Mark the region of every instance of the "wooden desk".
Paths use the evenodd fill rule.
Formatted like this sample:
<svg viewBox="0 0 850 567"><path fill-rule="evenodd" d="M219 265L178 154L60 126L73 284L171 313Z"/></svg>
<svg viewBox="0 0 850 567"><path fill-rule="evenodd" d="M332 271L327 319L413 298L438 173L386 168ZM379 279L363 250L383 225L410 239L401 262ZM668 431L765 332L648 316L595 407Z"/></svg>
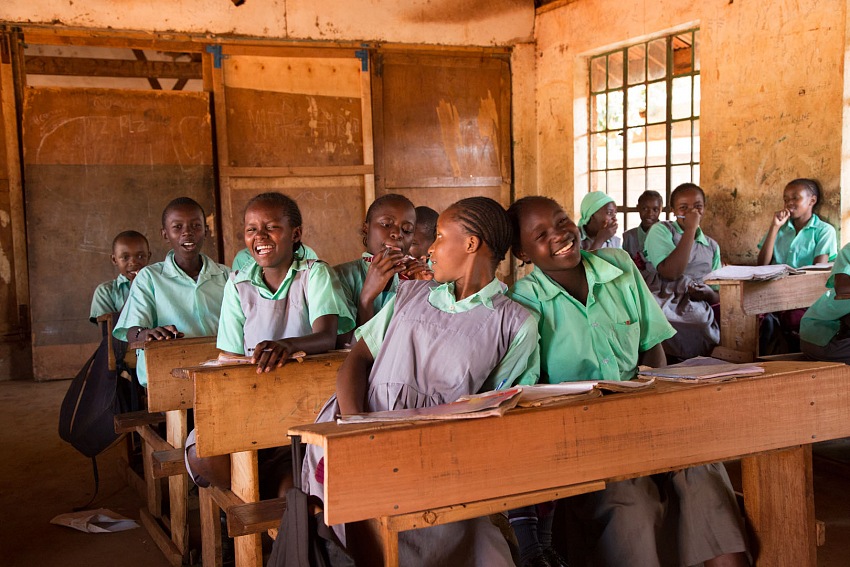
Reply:
<svg viewBox="0 0 850 567"><path fill-rule="evenodd" d="M215 345L216 337L190 338L136 343L130 344L130 348L144 349L148 380L147 389L148 412L166 412L166 439L162 440L156 432L147 426L141 433L146 443L143 449L146 483L148 490L148 509L142 511L141 520L168 559L178 565L188 555L188 503L189 479L185 473L168 477L170 510L169 514L170 538L155 519L161 518L161 493L159 479L154 478L153 452L183 448L188 434L188 409L192 407L192 382L172 378L172 369L197 364L206 360L216 358L219 352Z"/></svg>
<svg viewBox="0 0 850 567"><path fill-rule="evenodd" d="M827 270L820 270L769 281L711 280L704 283L719 286L720 302L720 345L712 355L731 362L752 362L758 355L758 315L761 314L800 308L807 308L825 292L825 284L831 272Z"/></svg>
<svg viewBox="0 0 850 567"><path fill-rule="evenodd" d="M203 565L220 565L220 530L219 510L259 501L259 485L257 455L259 449L289 445L288 428L313 422L324 404L335 391L337 371L348 352L336 352L305 357L301 363L293 361L268 373L257 374L255 365L186 368L175 370L173 374L178 379L194 383L194 407L197 455L204 457L231 454L231 491L202 489L200 495L201 509ZM235 536L236 563L238 567L263 565L260 532ZM231 516L228 512L228 525L232 528ZM277 527L282 511L275 518Z"/></svg>
<svg viewBox="0 0 850 567"><path fill-rule="evenodd" d="M811 443L850 435L850 367L842 364L803 362L765 362L766 375L724 383L697 385L661 382L653 391L614 395L545 408L512 410L501 418L381 425L337 425L330 422L293 428L289 434L325 449L325 520L329 524L375 519L384 538L385 566L397 565L397 532L417 525L432 525L443 521L435 509L465 505L565 486L611 481L741 457L746 514L755 533L759 566L787 565L816 567L816 539L811 467Z"/></svg>

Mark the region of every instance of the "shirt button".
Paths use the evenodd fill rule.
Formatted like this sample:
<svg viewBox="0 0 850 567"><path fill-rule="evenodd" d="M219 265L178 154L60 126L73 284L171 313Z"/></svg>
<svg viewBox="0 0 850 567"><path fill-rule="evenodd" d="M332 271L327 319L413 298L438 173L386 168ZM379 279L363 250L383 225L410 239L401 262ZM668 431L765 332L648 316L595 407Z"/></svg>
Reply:
<svg viewBox="0 0 850 567"><path fill-rule="evenodd" d="M602 362L602 364L607 364L609 363L609 359L608 358L604 358Z"/></svg>
<svg viewBox="0 0 850 567"><path fill-rule="evenodd" d="M455 310L455 306L450 306L449 309L450 312L454 312Z"/></svg>
<svg viewBox="0 0 850 567"><path fill-rule="evenodd" d="M597 322L593 322L591 326L595 328L599 327L599 323Z"/></svg>

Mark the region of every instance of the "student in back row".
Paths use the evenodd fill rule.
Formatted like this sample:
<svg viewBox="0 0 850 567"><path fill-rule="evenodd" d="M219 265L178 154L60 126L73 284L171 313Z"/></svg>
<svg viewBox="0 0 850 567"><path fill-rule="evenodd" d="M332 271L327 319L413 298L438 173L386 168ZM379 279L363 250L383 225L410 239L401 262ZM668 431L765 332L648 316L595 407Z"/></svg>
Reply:
<svg viewBox="0 0 850 567"><path fill-rule="evenodd" d="M595 191L585 195L580 206L581 217L578 224L582 236L581 247L586 250L595 250L608 247L621 248L621 240L616 234L618 228L617 215L617 208L613 198L603 192Z"/></svg>
<svg viewBox="0 0 850 567"><path fill-rule="evenodd" d="M115 338L129 342L149 341L215 335L217 331L222 298L229 271L226 266L218 264L201 252L207 232L204 211L196 201L186 196L171 200L162 213L162 238L172 246L164 261L152 264L142 269L136 277L124 308L113 332ZM147 385L147 376L143 350L138 349L137 373L141 385Z"/></svg>
<svg viewBox="0 0 850 567"><path fill-rule="evenodd" d="M121 311L128 297L131 285L138 272L147 265L151 257L149 244L145 236L137 231L130 230L119 233L113 240L112 247L111 261L118 271L118 278L102 283L95 289L90 310L90 321L96 323L98 317L111 313L116 313Z"/></svg>

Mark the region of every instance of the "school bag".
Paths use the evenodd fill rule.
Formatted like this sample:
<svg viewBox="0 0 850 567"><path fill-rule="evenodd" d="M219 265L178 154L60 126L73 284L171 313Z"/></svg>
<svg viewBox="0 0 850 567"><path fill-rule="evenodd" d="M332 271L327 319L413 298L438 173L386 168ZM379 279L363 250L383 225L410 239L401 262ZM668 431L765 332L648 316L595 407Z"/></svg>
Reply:
<svg viewBox="0 0 850 567"><path fill-rule="evenodd" d="M135 395L134 384L118 378L119 373L124 370L123 361L127 346L125 342L113 340L116 361L121 361L116 370L111 371L108 366L109 342L104 332L100 345L72 380L60 408L58 435L85 456L91 458L95 482L95 491L90 501L83 508L92 502L96 496L99 484L96 456L116 441L122 435L115 432L114 415L138 409L138 399Z"/></svg>

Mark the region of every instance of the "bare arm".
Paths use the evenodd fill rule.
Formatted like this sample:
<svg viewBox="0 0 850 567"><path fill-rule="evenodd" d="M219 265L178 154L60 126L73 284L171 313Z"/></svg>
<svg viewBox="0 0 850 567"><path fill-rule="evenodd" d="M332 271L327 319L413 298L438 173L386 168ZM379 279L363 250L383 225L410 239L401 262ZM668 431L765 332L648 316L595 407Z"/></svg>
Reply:
<svg viewBox="0 0 850 567"><path fill-rule="evenodd" d="M308 354L316 354L326 352L335 347L338 324L338 315L325 315L316 319L312 325L313 333L304 336L279 340L269 340L260 342L256 345L252 359L252 363L257 364L257 373L268 372L275 368L283 366L287 361L290 355L296 352L302 351Z"/></svg>
<svg viewBox="0 0 850 567"><path fill-rule="evenodd" d="M658 264L657 269L658 273L665 279L670 280L675 280L683 275L690 260L690 256L695 240L696 229L699 227L699 213L692 210L686 215L684 231L680 240L673 251L663 261ZM697 216L696 221L687 217Z"/></svg>
<svg viewBox="0 0 850 567"><path fill-rule="evenodd" d="M336 392L341 414L361 413L364 409L369 376L374 360L371 352L365 342L361 340L355 343L351 351L344 361L337 375Z"/></svg>
<svg viewBox="0 0 850 567"><path fill-rule="evenodd" d="M776 212L773 218L767 235L759 252L757 261L757 265L766 265L770 264L773 258L775 241L780 227L790 218L790 212L786 209Z"/></svg>
<svg viewBox="0 0 850 567"><path fill-rule="evenodd" d="M650 349L639 353L638 364L655 368L666 366L667 362L665 354L661 342Z"/></svg>

